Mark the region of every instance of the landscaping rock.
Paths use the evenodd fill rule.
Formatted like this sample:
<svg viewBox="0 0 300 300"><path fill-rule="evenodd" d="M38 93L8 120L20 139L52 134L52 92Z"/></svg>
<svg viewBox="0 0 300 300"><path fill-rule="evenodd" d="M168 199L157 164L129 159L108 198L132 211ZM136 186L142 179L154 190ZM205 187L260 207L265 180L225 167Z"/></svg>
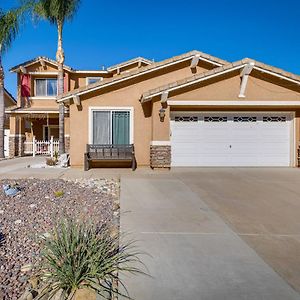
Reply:
<svg viewBox="0 0 300 300"><path fill-rule="evenodd" d="M45 236L49 235L54 226L63 218L75 218L101 225L106 224L110 225L115 222L113 214L114 202L116 202L119 188L118 183L114 180L103 179L99 180L88 180L88 179L72 181L67 181L59 179L44 180L34 179L21 179L16 182L21 189L16 197L5 196L4 190L0 189L0 227L4 242L0 246L0 296L2 292L1 300L18 300L28 286L35 288L30 279L33 275L40 260L40 256L41 236ZM4 185L9 185L14 186L16 181L10 180L0 180L0 187ZM63 197L55 198L54 193L58 191L64 191Z"/></svg>

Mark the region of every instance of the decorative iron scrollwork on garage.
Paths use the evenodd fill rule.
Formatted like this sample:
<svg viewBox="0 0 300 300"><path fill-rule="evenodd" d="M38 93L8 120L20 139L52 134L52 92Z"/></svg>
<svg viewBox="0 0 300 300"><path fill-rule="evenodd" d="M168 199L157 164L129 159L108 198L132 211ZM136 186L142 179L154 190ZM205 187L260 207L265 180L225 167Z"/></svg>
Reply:
<svg viewBox="0 0 300 300"><path fill-rule="evenodd" d="M227 117L223 116L205 116L204 118L204 122L227 122Z"/></svg>
<svg viewBox="0 0 300 300"><path fill-rule="evenodd" d="M236 122L255 122L257 121L257 117L251 116L236 116L233 121Z"/></svg>
<svg viewBox="0 0 300 300"><path fill-rule="evenodd" d="M287 120L286 116L264 116L263 118L263 122L286 122Z"/></svg>
<svg viewBox="0 0 300 300"><path fill-rule="evenodd" d="M198 122L198 117L196 116L176 116L175 118L175 122Z"/></svg>

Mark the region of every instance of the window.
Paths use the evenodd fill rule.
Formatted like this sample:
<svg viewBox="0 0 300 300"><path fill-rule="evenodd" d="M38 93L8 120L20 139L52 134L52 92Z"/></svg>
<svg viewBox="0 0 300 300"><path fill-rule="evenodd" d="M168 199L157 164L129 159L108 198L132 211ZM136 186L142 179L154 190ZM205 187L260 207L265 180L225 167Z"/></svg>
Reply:
<svg viewBox="0 0 300 300"><path fill-rule="evenodd" d="M105 144L126 145L130 144L130 111L123 110L121 111L115 110L111 111L107 110L99 110L95 111L92 111L92 144Z"/></svg>
<svg viewBox="0 0 300 300"><path fill-rule="evenodd" d="M227 117L223 116L207 116L205 117L204 118L204 122L212 122L216 123L223 122L227 122Z"/></svg>
<svg viewBox="0 0 300 300"><path fill-rule="evenodd" d="M286 122L287 119L286 116L264 116L263 118L263 122Z"/></svg>
<svg viewBox="0 0 300 300"><path fill-rule="evenodd" d="M198 117L196 116L176 116L175 118L175 122L198 122Z"/></svg>
<svg viewBox="0 0 300 300"><path fill-rule="evenodd" d="M87 80L87 85L95 83L99 81L102 81L103 79L103 77L88 77Z"/></svg>
<svg viewBox="0 0 300 300"><path fill-rule="evenodd" d="M234 122L255 122L257 121L257 117L247 116L237 116L239 117L234 117Z"/></svg>
<svg viewBox="0 0 300 300"><path fill-rule="evenodd" d="M51 97L52 95L53 97L57 96L57 79L55 78L47 79L36 79L35 82L35 96Z"/></svg>

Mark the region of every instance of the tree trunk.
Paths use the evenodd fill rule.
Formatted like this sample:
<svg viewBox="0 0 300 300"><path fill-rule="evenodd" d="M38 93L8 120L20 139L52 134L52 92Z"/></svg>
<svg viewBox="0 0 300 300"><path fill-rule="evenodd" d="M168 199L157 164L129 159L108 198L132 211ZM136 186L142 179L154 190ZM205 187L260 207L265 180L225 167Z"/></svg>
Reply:
<svg viewBox="0 0 300 300"><path fill-rule="evenodd" d="M64 59L65 61L64 53L62 45L62 33L63 27L62 23L58 22L57 24L58 34L58 47L56 55L56 57L58 65L58 95L60 95L64 93ZM61 154L65 153L65 142L64 121L65 109L63 103L60 103L59 106L59 153Z"/></svg>
<svg viewBox="0 0 300 300"><path fill-rule="evenodd" d="M5 114L5 109L4 90L4 72L2 64L1 53L0 55L0 158L4 158L4 132Z"/></svg>

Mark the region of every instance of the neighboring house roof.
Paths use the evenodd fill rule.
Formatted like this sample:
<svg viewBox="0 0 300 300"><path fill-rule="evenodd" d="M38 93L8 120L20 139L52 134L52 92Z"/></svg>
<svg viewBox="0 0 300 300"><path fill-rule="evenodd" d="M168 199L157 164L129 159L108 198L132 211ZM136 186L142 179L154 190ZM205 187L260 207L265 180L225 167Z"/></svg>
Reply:
<svg viewBox="0 0 300 300"><path fill-rule="evenodd" d="M153 63L154 62L150 60L142 57L137 57L130 60L114 65L107 68L107 70L111 72L112 71L117 69L120 68L137 63L141 62L146 64L149 65Z"/></svg>
<svg viewBox="0 0 300 300"><path fill-rule="evenodd" d="M13 96L6 90L8 89L4 89L4 92L8 98L12 101L12 102L14 106L17 102Z"/></svg>
<svg viewBox="0 0 300 300"><path fill-rule="evenodd" d="M210 55L194 50L195 51L188 52L184 54L167 59L160 62L153 63L147 66L142 67L136 70L131 71L127 73L121 74L115 77L109 78L99 82L83 87L74 90L57 97L57 102L61 102L69 99L76 95L80 95L84 94L119 83L124 81L129 80L135 77L141 76L147 73L168 67L168 66L183 62L184 61L192 59L197 55L199 59L208 62L217 66L221 66L228 63L228 62Z"/></svg>
<svg viewBox="0 0 300 300"><path fill-rule="evenodd" d="M273 67L249 58L245 58L236 62L227 64L217 68L201 73L197 74L181 80L161 86L157 88L148 91L143 94L140 101L143 103L149 101L154 97L163 94L163 93L173 91L185 87L196 84L196 83L210 79L214 77L222 75L242 68L250 63L254 63L253 69L265 73L278 77L282 79L287 80L300 85L300 76L294 74L283 70L279 68Z"/></svg>
<svg viewBox="0 0 300 300"><path fill-rule="evenodd" d="M15 66L10 69L10 72L18 72L20 69L20 67L27 67L38 62L43 61L47 62L52 65L57 66L58 64L56 61L44 56L40 56L28 61L26 61L16 66ZM70 67L71 66L64 65L64 69L72 73L107 73L107 71L105 70L76 70Z"/></svg>

